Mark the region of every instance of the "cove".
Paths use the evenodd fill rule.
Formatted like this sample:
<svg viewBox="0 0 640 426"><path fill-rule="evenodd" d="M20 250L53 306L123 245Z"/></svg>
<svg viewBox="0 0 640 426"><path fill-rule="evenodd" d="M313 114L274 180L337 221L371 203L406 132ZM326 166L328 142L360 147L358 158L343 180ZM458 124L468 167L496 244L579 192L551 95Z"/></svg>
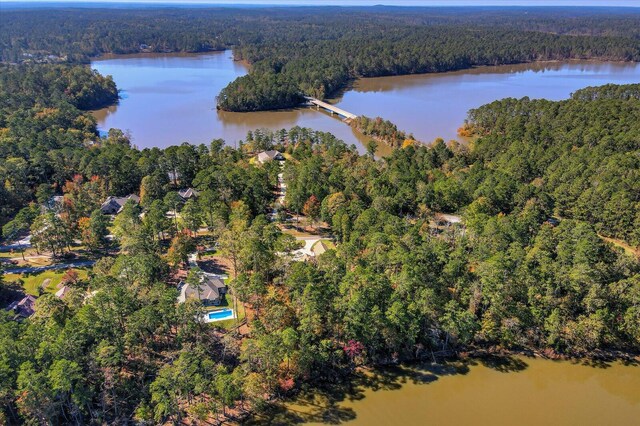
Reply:
<svg viewBox="0 0 640 426"><path fill-rule="evenodd" d="M347 143L363 149L368 139L329 114L307 108L279 111L236 113L217 111L215 97L226 84L249 71L244 64L233 60L231 51L200 54L150 54L107 56L92 62L92 67L104 75L112 75L121 92L120 104L94 112L101 132L115 127L130 132L134 144L140 148L165 147L182 143L208 143L213 139L222 137L230 146L245 138L247 131L258 128L285 129L298 125L332 133ZM462 125L468 110L501 98L526 96L554 100L567 98L572 92L583 87L613 83L623 84L640 82L640 63L586 62L567 62L526 64L480 68L446 73L359 79L340 96L330 101L341 108L358 115L379 116L391 121L423 142L431 142L437 137L455 140L457 128Z"/></svg>
<svg viewBox="0 0 640 426"><path fill-rule="evenodd" d="M273 406L267 413L250 420L248 424L338 424L379 426L386 425L480 425L581 425L636 425L640 416L640 366L617 363L587 363L516 357L501 357L472 360L464 362L378 369L359 375L350 383L307 393L290 402Z"/></svg>

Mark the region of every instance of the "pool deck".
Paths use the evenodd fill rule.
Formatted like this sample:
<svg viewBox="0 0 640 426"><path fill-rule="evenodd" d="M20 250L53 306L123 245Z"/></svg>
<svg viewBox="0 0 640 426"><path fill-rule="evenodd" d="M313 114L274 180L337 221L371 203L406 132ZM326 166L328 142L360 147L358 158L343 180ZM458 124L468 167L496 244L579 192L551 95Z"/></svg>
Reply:
<svg viewBox="0 0 640 426"><path fill-rule="evenodd" d="M203 318L206 323L208 323L222 321L233 319L235 319L237 316L234 310L230 308L224 308L222 309L209 311L204 314ZM231 315L220 318L211 318L210 319L209 314L215 312L223 311L226 310L231 311Z"/></svg>

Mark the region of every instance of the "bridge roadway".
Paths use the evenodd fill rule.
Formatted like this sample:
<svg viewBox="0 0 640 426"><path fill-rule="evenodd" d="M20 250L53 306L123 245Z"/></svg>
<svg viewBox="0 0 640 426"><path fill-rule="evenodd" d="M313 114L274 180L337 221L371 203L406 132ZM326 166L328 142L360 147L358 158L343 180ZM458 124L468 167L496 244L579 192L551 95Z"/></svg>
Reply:
<svg viewBox="0 0 640 426"><path fill-rule="evenodd" d="M335 106L315 98L305 96L305 98L309 104L314 105L319 108L322 108L327 110L334 114L334 113L345 118L345 120L351 120L357 118L357 115L351 113Z"/></svg>

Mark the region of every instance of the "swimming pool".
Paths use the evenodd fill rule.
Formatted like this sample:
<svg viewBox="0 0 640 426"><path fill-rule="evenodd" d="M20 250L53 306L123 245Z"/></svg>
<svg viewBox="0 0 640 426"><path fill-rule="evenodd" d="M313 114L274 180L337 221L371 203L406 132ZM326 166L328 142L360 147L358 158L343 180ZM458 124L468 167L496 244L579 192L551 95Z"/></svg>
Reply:
<svg viewBox="0 0 640 426"><path fill-rule="evenodd" d="M211 311L205 315L205 321L209 322L219 321L236 318L234 314L233 309L220 309L222 310Z"/></svg>

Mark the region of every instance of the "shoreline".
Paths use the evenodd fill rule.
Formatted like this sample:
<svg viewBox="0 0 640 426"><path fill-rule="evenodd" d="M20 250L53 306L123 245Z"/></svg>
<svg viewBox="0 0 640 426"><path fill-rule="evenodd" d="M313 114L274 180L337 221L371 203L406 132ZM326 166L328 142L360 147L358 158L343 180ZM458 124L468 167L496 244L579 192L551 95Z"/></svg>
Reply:
<svg viewBox="0 0 640 426"><path fill-rule="evenodd" d="M396 74L388 74L376 76L358 76L350 78L348 82L342 87L328 94L323 100L334 105L341 100L345 93L356 88L359 82L366 80L371 80L398 77L410 77L441 76L474 73L474 71L480 73L488 69L495 68L505 69L509 67L532 68L536 65L540 66L558 64L578 64L582 63L586 64L639 64L640 61L631 61L612 60L600 58L572 58L568 59L541 60L492 65L474 65L470 67L446 71ZM281 108L261 109L253 111L237 111L220 109L223 111L230 112L254 112L277 111L290 109L293 107L283 107ZM244 59L236 60L251 69L251 64ZM303 103L298 106L292 108L302 108ZM525 71L526 70L516 70L513 72ZM539 71L544 71L544 69L540 69Z"/></svg>
<svg viewBox="0 0 640 426"><path fill-rule="evenodd" d="M399 358L358 367L355 368L377 368L396 365L423 363L436 363L458 361L488 357L523 357L541 359L553 361L583 361L632 363L640 365L640 353L616 349L597 349L589 352L579 353L561 353L549 348L544 349L532 348L509 349L493 345L483 347L471 347L460 350L450 350L434 352L426 352L422 355L412 358Z"/></svg>
<svg viewBox="0 0 640 426"><path fill-rule="evenodd" d="M569 61L548 61L515 65L483 66L468 70L400 76L365 78L350 81L339 93L332 95L328 102L341 107L345 106L353 113L374 118L379 116L396 124L400 130L413 134L415 139L428 145L441 136L446 142L454 140L464 144L469 141L458 136L456 131L464 122L468 109L449 112L450 120L440 122L428 128L419 122L413 127L386 110L383 105L375 110L357 108L350 99L357 96L377 96L375 92L392 92L396 86L405 88L433 86L438 89L447 85L449 81L456 83L469 75L469 81L502 80L511 79L539 81L544 78L561 74L565 68L573 70L570 74L588 74L635 75L638 63L631 62L620 65L616 62L605 62L598 60L583 61L574 59ZM212 110L214 115L206 119L215 122L214 127L219 132L197 139L199 133L187 140L204 141L216 136L232 141L241 140L247 133L241 129L246 126L280 128L291 127L290 123L313 123L317 120L321 125L312 127L331 131L348 144L355 144L361 152L365 152L367 143L373 139L386 153L393 149L391 145L382 140L365 135L353 126L347 127L339 120L320 121L321 113L310 113L303 102L283 108L249 111L257 114L238 113L217 108L214 94L220 92L223 81L207 100L207 111ZM234 69L237 76L246 74L245 60L232 58L231 51L224 55L219 52L206 53L158 54L150 53L112 56L123 59L117 63L126 68L128 58L142 57L150 59L132 59L131 66L139 61L157 61L161 63L167 58L176 57L175 61L181 61L180 56L187 56L186 62L197 61L200 56L211 59L211 63L223 62ZM117 127L133 129L136 136L135 127L123 115L105 127ZM107 112L105 107L92 111L96 118L105 119ZM157 145L142 140L142 146L170 146L177 141L167 141ZM127 101L121 100L107 107L111 111ZM95 69L101 69L104 63L97 60L91 66ZM500 88L491 100L504 98ZM571 90L567 90L566 97L578 88L571 83ZM549 71L534 71L538 69L549 69ZM528 95L525 90L521 96ZM429 97L425 102L431 102ZM310 114L317 114L317 118Z"/></svg>
<svg viewBox="0 0 640 426"><path fill-rule="evenodd" d="M240 423L258 424L263 420L268 420L291 409L297 414L300 407L309 406L308 401L313 400L316 407L321 407L324 400L329 406L335 408L337 404L348 404L365 396L361 392L367 389L375 391L386 390L393 392L402 392L402 387L409 382L408 378L414 377L413 383L432 383L421 375L420 371L427 371L438 376L465 375L469 367L484 365L506 374L511 373L518 373L528 368L528 361L536 360L540 362L563 363L582 366L598 371L613 366L624 368L640 368L640 356L636 354L628 357L601 358L575 357L549 358L539 351L517 350L502 350L493 352L488 348L460 354L465 356L448 359L404 361L393 363L359 366L333 380L327 378L301 384L295 390L279 395L271 395L267 398L265 407L245 407L245 409L235 413L233 420ZM355 392L362 397L351 399L347 396L351 392ZM398 387L390 386L391 382L397 383ZM610 351L611 355L617 351Z"/></svg>
<svg viewBox="0 0 640 426"><path fill-rule="evenodd" d="M350 78L344 86L328 94L323 100L333 105L340 101L345 93L356 88L357 84L361 81L398 77L413 77L438 76L462 74L477 71L481 72L488 69L495 68L520 67L525 68L537 65L568 64L603 64L607 63L620 64L638 64L640 61L628 61L599 58L570 58L568 59L540 60L492 65L473 65L469 67L446 71L411 73L387 74L376 76L357 76ZM247 70L247 76L251 71L252 65L247 59L237 59L233 51L233 47L222 49L214 49L198 52L147 52L117 53L104 53L95 57L89 57L89 66L94 62L114 59L167 57L194 57L231 51L231 61L242 64ZM248 111L238 111L223 109L216 103L215 108L220 111L232 113L283 111L305 108L304 102L298 105ZM377 142L386 144L386 142L375 140ZM516 70L515 72L526 70Z"/></svg>
<svg viewBox="0 0 640 426"><path fill-rule="evenodd" d="M575 63L604 63L627 64L640 63L640 61L626 60L621 60L602 58L568 58L566 59L538 60L497 64L483 64L444 71L409 73L386 74L375 76L355 76L349 81L352 83L362 79L371 79L388 77L422 75L435 75L455 73L465 71L488 68L497 67L518 66L536 64L552 64ZM143 51L124 53L103 53L97 56L86 57L91 61L94 61L141 56L175 56L180 57L197 56L229 51L233 52L233 47L221 49L213 49L193 52L181 51L155 52L147 51ZM239 62L251 68L252 65L247 59L237 59L234 54L232 58L234 62ZM334 95L345 90L349 85L346 86L337 90L325 98L328 99L335 99Z"/></svg>
<svg viewBox="0 0 640 426"><path fill-rule="evenodd" d="M233 50L230 48L226 48L224 49L213 49L205 51L193 52L181 52L177 51L173 52L147 52L143 51L127 53L103 53L97 56L88 57L89 65L94 61L98 61L114 59L123 59L139 57L141 58L148 57L160 57L164 56L185 57L201 56L214 53L220 53Z"/></svg>

